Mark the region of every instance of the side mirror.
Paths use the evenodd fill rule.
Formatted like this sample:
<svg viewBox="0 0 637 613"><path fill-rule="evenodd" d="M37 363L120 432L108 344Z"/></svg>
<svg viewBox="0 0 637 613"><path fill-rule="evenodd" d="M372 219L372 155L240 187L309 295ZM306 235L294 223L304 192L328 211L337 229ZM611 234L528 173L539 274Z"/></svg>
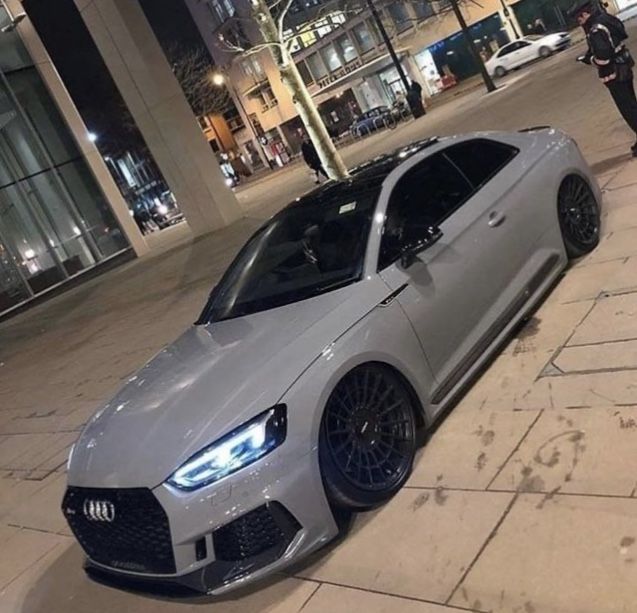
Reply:
<svg viewBox="0 0 637 613"><path fill-rule="evenodd" d="M405 244L401 251L401 266L406 269L411 266L419 253L428 248L442 238L443 234L439 227L435 226L429 226L423 230L422 236L419 237Z"/></svg>

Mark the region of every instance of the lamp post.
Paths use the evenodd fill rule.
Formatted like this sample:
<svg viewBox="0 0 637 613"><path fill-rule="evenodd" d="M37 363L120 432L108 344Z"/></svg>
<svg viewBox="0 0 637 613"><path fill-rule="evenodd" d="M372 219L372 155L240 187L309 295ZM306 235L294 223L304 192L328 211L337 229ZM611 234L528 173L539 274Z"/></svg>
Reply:
<svg viewBox="0 0 637 613"><path fill-rule="evenodd" d="M371 13L375 23L380 33L384 43L390 55L392 62L398 73L400 79L405 89L408 105L415 119L426 113L424 106L421 99L414 99L410 94L410 86L401 63L396 53L393 45L375 5L373 0L366 0L367 5Z"/></svg>
<svg viewBox="0 0 637 613"><path fill-rule="evenodd" d="M237 102L241 110L250 129L253 134L262 153L264 163L267 167L269 163L268 160L269 159L262 144L259 136L244 106L240 96L234 89L234 94L233 99ZM220 72L215 72L212 76L212 83L218 87L223 87L225 84L230 90L230 85L224 74Z"/></svg>
<svg viewBox="0 0 637 613"><path fill-rule="evenodd" d="M510 7L506 4L505 0L500 0L503 10L503 14L508 21L512 29L514 35L516 39L520 39L521 35L518 31L515 25L515 19L511 17L511 11Z"/></svg>
<svg viewBox="0 0 637 613"><path fill-rule="evenodd" d="M497 89L485 66L483 61L476 47L465 19L460 8L457 0L450 0L453 11L464 35L466 42L473 57L478 66L488 92L492 92Z"/></svg>

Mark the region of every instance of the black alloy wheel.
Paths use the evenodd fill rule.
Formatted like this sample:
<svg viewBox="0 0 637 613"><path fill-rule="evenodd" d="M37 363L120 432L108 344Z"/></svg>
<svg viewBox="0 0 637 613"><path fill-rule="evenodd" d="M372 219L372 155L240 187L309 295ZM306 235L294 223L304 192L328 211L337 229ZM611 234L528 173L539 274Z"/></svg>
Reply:
<svg viewBox="0 0 637 613"><path fill-rule="evenodd" d="M576 175L571 175L563 181L558 194L558 217L563 238L569 258L575 258L580 257L590 252L598 245L600 238L600 208L593 192L587 181L583 177Z"/></svg>
<svg viewBox="0 0 637 613"><path fill-rule="evenodd" d="M339 382L328 400L322 421L319 450L323 479L330 501L338 507L350 510L368 510L390 499L403 485L411 473L417 444L416 433L415 405L409 390L399 377L390 369L380 364L366 364L351 371Z"/></svg>

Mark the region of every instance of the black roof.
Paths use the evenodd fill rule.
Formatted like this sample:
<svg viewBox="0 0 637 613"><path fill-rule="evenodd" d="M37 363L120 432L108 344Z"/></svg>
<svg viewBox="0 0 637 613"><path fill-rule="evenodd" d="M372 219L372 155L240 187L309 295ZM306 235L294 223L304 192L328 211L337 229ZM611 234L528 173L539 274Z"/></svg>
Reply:
<svg viewBox="0 0 637 613"><path fill-rule="evenodd" d="M314 203L318 200L330 200L349 195L353 192L364 192L380 188L384 180L395 168L415 154L439 142L436 137L413 142L390 153L380 155L349 170L350 176L346 179L335 181L329 181L311 191L294 201L290 206L302 206L306 204Z"/></svg>

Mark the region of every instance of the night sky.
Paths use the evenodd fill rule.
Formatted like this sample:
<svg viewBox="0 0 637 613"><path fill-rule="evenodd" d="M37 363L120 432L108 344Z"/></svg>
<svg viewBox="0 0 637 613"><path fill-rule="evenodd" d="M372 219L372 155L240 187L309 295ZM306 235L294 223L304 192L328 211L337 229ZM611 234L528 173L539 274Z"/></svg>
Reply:
<svg viewBox="0 0 637 613"><path fill-rule="evenodd" d="M100 136L97 144L103 155L114 155L128 149L144 150L145 146L143 139L135 127L116 86L72 0L24 0L25 9L34 24L67 88L89 130ZM202 44L199 33L183 0L140 0L141 5L162 46L166 48L175 43L186 47Z"/></svg>

